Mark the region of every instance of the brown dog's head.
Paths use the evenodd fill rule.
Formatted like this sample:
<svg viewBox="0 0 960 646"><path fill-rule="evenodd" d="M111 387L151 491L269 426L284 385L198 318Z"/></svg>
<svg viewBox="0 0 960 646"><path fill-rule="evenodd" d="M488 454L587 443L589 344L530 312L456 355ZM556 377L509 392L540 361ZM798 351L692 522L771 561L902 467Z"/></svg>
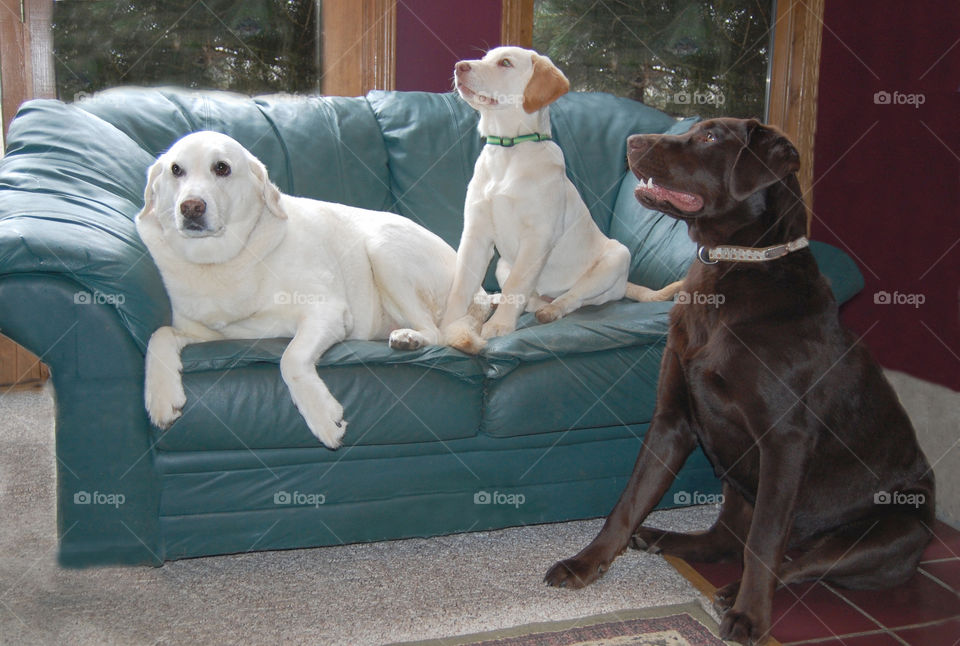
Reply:
<svg viewBox="0 0 960 646"><path fill-rule="evenodd" d="M679 218L697 220L718 217L734 212L756 216L763 211L760 192L796 172L799 167L799 155L792 143L778 130L754 120L723 118L700 122L683 135L633 135L628 140L628 160L631 169L641 182L634 194L643 205ZM737 208L748 202L746 209Z"/></svg>

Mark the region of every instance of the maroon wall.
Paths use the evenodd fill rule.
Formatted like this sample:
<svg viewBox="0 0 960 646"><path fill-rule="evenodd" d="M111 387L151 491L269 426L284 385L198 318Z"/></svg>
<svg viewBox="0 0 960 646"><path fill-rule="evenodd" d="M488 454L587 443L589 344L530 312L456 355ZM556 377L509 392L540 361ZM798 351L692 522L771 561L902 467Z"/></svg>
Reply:
<svg viewBox="0 0 960 646"><path fill-rule="evenodd" d="M420 90L436 92L446 92L452 90L453 66L459 59L478 58L488 49L500 45L501 0L397 0L397 41L396 86L397 90Z"/></svg>
<svg viewBox="0 0 960 646"><path fill-rule="evenodd" d="M821 63L816 138L813 237L840 246L854 257L866 279L866 289L843 309L844 322L861 335L881 364L960 390L960 318L957 313L960 278L960 9L957 0L900 1L896 0L827 1ZM882 103L876 92L889 92L891 103Z"/></svg>

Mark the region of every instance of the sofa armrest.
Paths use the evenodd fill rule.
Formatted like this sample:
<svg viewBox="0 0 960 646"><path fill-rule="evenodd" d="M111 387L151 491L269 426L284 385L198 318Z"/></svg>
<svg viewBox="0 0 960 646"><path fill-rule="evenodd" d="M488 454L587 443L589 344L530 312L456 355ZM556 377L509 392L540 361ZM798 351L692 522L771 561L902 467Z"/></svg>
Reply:
<svg viewBox="0 0 960 646"><path fill-rule="evenodd" d="M160 493L159 476L154 467L154 455L151 431L143 405L143 353L123 325L115 308L104 304L74 302L79 285L66 278L48 274L24 274L0 277L0 330L32 351L50 366L56 401L56 433L58 529L61 564L72 566L91 565L104 562L159 565L164 560L157 515Z"/></svg>
<svg viewBox="0 0 960 646"><path fill-rule="evenodd" d="M133 219L142 207L146 170L154 158L120 130L82 109L55 101L35 101L25 104L11 125L6 154L0 161L0 277L29 274L59 276L75 283L74 298L78 306L90 303L112 307L138 347L143 351L154 329L170 321L170 306L159 273L136 231ZM2 302L3 309L13 306L9 302Z"/></svg>

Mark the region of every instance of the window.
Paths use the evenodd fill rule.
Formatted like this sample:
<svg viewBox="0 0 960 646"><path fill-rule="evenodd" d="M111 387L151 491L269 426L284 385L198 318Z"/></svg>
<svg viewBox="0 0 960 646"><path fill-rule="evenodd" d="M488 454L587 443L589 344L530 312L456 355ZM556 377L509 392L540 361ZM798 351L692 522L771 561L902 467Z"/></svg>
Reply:
<svg viewBox="0 0 960 646"><path fill-rule="evenodd" d="M320 0L133 0L57 0L53 5L52 32L57 96L65 101L113 86L167 84L185 87L232 90L249 94L276 92L319 93L322 66L320 40Z"/></svg>
<svg viewBox="0 0 960 646"><path fill-rule="evenodd" d="M548 54L566 73L574 90L603 91L628 97L677 116L704 116L765 117L774 7L774 0L659 0L623 0L615 2L588 0L535 0L533 39L534 49Z"/></svg>

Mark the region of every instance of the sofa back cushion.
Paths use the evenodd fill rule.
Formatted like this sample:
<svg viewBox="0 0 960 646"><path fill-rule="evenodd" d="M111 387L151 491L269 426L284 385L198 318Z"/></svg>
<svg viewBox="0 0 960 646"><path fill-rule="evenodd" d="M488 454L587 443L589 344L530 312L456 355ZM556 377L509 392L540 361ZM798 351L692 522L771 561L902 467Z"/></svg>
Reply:
<svg viewBox="0 0 960 646"><path fill-rule="evenodd" d="M388 159L395 211L419 222L439 235L456 249L463 225L463 209L467 187L483 144L477 129L478 114L454 93L392 92L374 91L367 96L382 131ZM626 139L630 134L664 132L677 122L666 114L637 102L602 93L570 93L551 105L552 137L564 152L568 176L577 188L601 230L608 233L618 190L626 167Z"/></svg>

